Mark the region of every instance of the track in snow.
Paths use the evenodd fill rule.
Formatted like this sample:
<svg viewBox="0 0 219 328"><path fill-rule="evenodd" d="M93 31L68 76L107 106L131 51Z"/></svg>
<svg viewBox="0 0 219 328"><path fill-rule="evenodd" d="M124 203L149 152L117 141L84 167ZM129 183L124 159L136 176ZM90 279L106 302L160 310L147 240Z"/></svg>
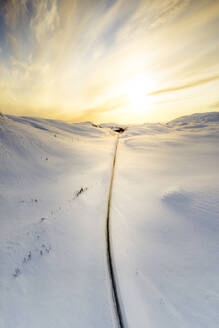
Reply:
<svg viewBox="0 0 219 328"><path fill-rule="evenodd" d="M112 295L115 313L117 318L117 323L119 328L125 328L124 322L123 318L119 299L118 292L117 284L115 276L115 270L113 264L113 260L111 243L110 228L110 216L111 204L112 192L114 176L116 160L117 156L117 152L119 141L119 133L116 140L114 155L110 185L108 200L107 214L106 231L107 253L107 258L109 273L109 275L111 283Z"/></svg>

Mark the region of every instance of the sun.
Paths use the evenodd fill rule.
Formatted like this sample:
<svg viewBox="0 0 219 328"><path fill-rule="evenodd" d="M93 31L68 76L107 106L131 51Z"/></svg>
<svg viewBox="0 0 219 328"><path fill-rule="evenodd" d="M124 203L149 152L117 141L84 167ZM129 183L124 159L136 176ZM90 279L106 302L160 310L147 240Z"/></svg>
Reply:
<svg viewBox="0 0 219 328"><path fill-rule="evenodd" d="M134 111L141 112L145 110L147 105L148 105L148 100L147 93L148 93L152 90L154 86L154 82L153 79L146 75L138 75L127 82L125 86L125 91L128 102Z"/></svg>

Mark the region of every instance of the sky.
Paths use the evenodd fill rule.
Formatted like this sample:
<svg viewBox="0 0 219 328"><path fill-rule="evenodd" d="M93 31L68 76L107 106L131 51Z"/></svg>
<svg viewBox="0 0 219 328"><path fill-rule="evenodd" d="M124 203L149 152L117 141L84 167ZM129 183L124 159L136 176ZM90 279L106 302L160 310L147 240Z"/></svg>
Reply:
<svg viewBox="0 0 219 328"><path fill-rule="evenodd" d="M9 0L0 0L0 111L7 114L34 116L78 122L80 121L134 123L167 121L182 115L186 115L197 112L219 111L219 0L213 0Z"/></svg>

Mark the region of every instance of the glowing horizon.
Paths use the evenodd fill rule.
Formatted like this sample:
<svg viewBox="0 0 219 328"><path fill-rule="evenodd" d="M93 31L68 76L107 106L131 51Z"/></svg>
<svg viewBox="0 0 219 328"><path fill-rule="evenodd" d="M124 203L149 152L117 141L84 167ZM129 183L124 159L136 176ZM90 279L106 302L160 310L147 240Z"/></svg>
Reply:
<svg viewBox="0 0 219 328"><path fill-rule="evenodd" d="M183 0L92 0L0 0L0 109L3 113L44 117L75 121L90 120L96 122L118 122L131 123L165 121L196 112L219 111L219 41L218 37L219 23L219 2L212 0L195 1Z"/></svg>

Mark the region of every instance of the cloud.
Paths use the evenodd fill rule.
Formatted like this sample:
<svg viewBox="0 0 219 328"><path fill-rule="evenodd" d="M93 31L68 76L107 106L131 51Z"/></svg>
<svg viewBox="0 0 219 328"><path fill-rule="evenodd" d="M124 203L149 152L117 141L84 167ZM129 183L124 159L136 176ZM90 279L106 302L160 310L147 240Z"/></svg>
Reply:
<svg viewBox="0 0 219 328"><path fill-rule="evenodd" d="M212 106L209 106L213 109L219 109L219 99L218 101L210 105Z"/></svg>
<svg viewBox="0 0 219 328"><path fill-rule="evenodd" d="M57 1L55 0L41 0L34 2L33 9L35 11L35 15L31 18L30 25L33 28L36 38L39 42L46 37L51 33L55 31L59 24L59 17L57 5Z"/></svg>
<svg viewBox="0 0 219 328"><path fill-rule="evenodd" d="M122 97L117 97L119 98L109 100L106 102L99 105L99 106L88 108L82 111L84 112L75 119L78 121L82 121L86 120L97 121L99 116L99 114L116 110L117 109L124 105L127 101Z"/></svg>
<svg viewBox="0 0 219 328"><path fill-rule="evenodd" d="M20 1L14 0L10 0L12 1L8 1L3 4L3 9L4 17L5 21L8 26L10 30L15 30L17 26L24 17L26 17L27 11L27 1L29 0L18 0Z"/></svg>
<svg viewBox="0 0 219 328"><path fill-rule="evenodd" d="M154 29L159 27L167 22L169 22L175 17L185 10L185 9L189 2L188 0L168 0L163 2L159 1L155 1L151 7L150 13L147 14L152 16L149 26L150 29Z"/></svg>
<svg viewBox="0 0 219 328"><path fill-rule="evenodd" d="M150 28L157 28L161 25L173 18L179 14L185 9L189 2L188 0L183 0L185 1L180 0L176 0L174 1L169 1L169 2L157 16L153 23L150 26Z"/></svg>
<svg viewBox="0 0 219 328"><path fill-rule="evenodd" d="M194 87L219 79L219 75L214 75L216 76L213 76L206 78L190 82L186 84L181 85L174 87L172 87L164 89L156 90L152 92L147 94L147 96L151 96L158 95L160 94L173 92L178 91L189 88Z"/></svg>

